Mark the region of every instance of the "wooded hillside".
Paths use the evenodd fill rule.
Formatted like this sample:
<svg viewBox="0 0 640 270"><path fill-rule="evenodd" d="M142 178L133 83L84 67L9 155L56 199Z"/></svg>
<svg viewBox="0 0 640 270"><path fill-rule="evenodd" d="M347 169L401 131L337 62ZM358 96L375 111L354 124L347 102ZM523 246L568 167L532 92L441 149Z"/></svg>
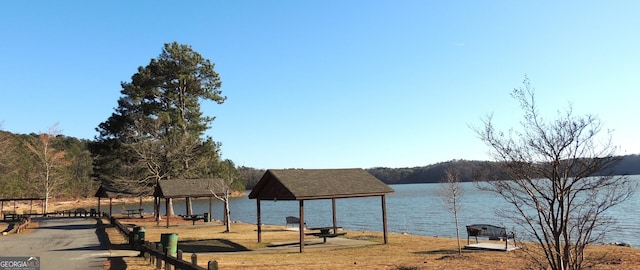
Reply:
<svg viewBox="0 0 640 270"><path fill-rule="evenodd" d="M439 183L443 178L447 169L452 169L460 172L461 181L465 182L474 181L474 168L497 166L496 162L486 161L454 160L425 166L406 168L396 168L378 167L365 169L370 173L387 184L431 183ZM614 174L623 175L640 175L640 155L629 155L625 156L620 156L621 160L614 169ZM246 167L239 169L244 178L247 182L247 189L251 189L257 183L264 172L263 170Z"/></svg>
<svg viewBox="0 0 640 270"><path fill-rule="evenodd" d="M0 187L0 198L25 197L44 197L43 188L47 185L56 189L52 197L85 197L94 195L99 185L92 177L93 167L91 156L88 150L88 140L82 140L61 135L52 138L48 149L42 147L41 135L35 134L13 134L8 132L0 131ZM43 177L45 173L49 175L46 183ZM46 154L52 154L48 158Z"/></svg>
<svg viewBox="0 0 640 270"><path fill-rule="evenodd" d="M37 140L38 134L13 134L8 132L0 131L0 183L0 197L28 197L32 196L39 197L38 190L41 184L38 180L37 160L33 153L30 153L25 145L28 141ZM92 158L88 150L89 140L82 140L61 135L55 139L54 148L65 152L66 159L70 161L70 165L60 170L57 176L62 179L56 197L82 197L93 196L100 184L93 175L94 167ZM430 183L436 183L441 181L447 169L460 170L461 181L473 181L474 169L483 166L496 166L495 162L485 161L453 160L420 167L404 168L375 167L366 170L387 184ZM640 175L640 155L628 155L620 157L620 161L614 169L614 174ZM240 186L244 185L247 189L251 190L264 174L265 170L242 166L237 168L241 176Z"/></svg>
<svg viewBox="0 0 640 270"><path fill-rule="evenodd" d="M369 172L386 183L391 184L420 183L438 183L443 179L445 172L449 168L460 171L461 181L466 182L474 180L473 172L474 168L490 166L497 166L496 162L482 161L454 160L421 167L405 168L388 168L380 167L368 169ZM621 175L640 175L640 155L628 155L620 157L620 161L613 169L614 174Z"/></svg>

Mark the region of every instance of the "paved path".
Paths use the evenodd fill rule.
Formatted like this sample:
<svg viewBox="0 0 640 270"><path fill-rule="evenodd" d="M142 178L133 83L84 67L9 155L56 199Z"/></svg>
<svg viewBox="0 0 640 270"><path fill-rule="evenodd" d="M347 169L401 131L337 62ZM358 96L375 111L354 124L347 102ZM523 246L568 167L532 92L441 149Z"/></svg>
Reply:
<svg viewBox="0 0 640 270"><path fill-rule="evenodd" d="M23 257L40 256L41 269L103 269L103 264L112 254L107 250L106 246L100 243L99 238L100 231L97 228L95 219L91 218L45 218L41 219L36 219L40 225L30 233L6 236L0 236L0 256L18 256Z"/></svg>

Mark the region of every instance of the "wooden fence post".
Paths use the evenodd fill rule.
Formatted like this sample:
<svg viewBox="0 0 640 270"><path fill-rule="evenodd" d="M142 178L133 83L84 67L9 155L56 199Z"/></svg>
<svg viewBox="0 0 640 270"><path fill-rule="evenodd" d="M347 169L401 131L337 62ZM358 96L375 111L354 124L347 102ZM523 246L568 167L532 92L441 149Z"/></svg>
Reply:
<svg viewBox="0 0 640 270"><path fill-rule="evenodd" d="M154 255L152 252L149 252L149 265L153 265L155 256ZM147 246L151 251L155 250L155 243L154 243L147 241Z"/></svg>
<svg viewBox="0 0 640 270"><path fill-rule="evenodd" d="M191 256L191 261L192 265L197 266L197 257L196 253L193 253Z"/></svg>
<svg viewBox="0 0 640 270"><path fill-rule="evenodd" d="M162 267L162 259L159 257L157 257L156 260L156 269L161 269ZM157 250L159 255L163 249L162 246L162 244L158 243L156 246L156 252Z"/></svg>
<svg viewBox="0 0 640 270"><path fill-rule="evenodd" d="M145 259L145 260L149 260L151 256L150 257L151 253L149 251L150 246L150 242L147 240L145 240L143 244L143 246L146 248L142 250L144 250L147 251L143 253L143 255Z"/></svg>
<svg viewBox="0 0 640 270"><path fill-rule="evenodd" d="M218 262L216 261L209 261L208 264L208 270L218 270Z"/></svg>
<svg viewBox="0 0 640 270"><path fill-rule="evenodd" d="M171 251L171 247L166 247L165 250L165 254L166 258L170 257ZM169 260L167 260L169 259L165 260L165 270L170 270L172 269L170 263L169 265Z"/></svg>
<svg viewBox="0 0 640 270"><path fill-rule="evenodd" d="M182 250L178 249L176 253L176 258L179 260L177 261L182 261L183 255L183 254ZM174 265L174 269L178 270L179 269L177 265Z"/></svg>

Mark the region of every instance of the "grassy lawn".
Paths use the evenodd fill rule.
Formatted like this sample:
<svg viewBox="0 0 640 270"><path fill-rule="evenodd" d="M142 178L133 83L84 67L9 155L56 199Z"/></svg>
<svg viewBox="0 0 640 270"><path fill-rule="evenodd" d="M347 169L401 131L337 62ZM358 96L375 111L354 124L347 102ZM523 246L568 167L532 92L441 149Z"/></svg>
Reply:
<svg viewBox="0 0 640 270"><path fill-rule="evenodd" d="M178 233L178 249L183 250L185 257L197 253L199 265L206 266L208 261L217 260L221 269L383 269L526 269L531 266L522 250L509 252L485 251L464 251L462 256L456 255L457 241L453 239L400 234L389 234L388 244L383 244L381 232L348 231L344 238L368 241L371 245L361 246L334 246L329 238L327 244L322 244L322 240L311 236L305 238L306 245L303 253L299 253L298 239L299 231L286 230L284 226L263 226L262 243L257 243L256 226L251 224L235 223L231 225L231 232L225 233L225 226L215 222L209 223L197 222L194 227L190 221L172 220L172 226L166 228L163 220L159 226L150 219L122 219L123 224L145 226L145 240L159 242L161 233ZM593 264L592 269L640 269L640 249L635 248L611 246L593 246L588 251L588 257ZM126 257L125 262L132 269L146 269L135 259ZM110 239L117 239L118 231L109 231ZM467 244L464 238L462 245Z"/></svg>

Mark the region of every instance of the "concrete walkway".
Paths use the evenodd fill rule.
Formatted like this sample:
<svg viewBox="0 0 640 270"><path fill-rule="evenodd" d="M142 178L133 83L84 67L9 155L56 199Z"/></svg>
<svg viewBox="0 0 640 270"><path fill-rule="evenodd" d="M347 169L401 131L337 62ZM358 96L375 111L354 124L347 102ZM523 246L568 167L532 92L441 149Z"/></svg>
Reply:
<svg viewBox="0 0 640 270"><path fill-rule="evenodd" d="M40 257L40 263L41 269L98 269L102 270L105 262L109 257L130 256L132 251L114 251L123 254L115 254L108 250L105 243L99 242L103 234L103 228L98 228L94 218L36 218L39 226L30 233L22 234L13 234L6 236L0 236L0 256L7 257Z"/></svg>

